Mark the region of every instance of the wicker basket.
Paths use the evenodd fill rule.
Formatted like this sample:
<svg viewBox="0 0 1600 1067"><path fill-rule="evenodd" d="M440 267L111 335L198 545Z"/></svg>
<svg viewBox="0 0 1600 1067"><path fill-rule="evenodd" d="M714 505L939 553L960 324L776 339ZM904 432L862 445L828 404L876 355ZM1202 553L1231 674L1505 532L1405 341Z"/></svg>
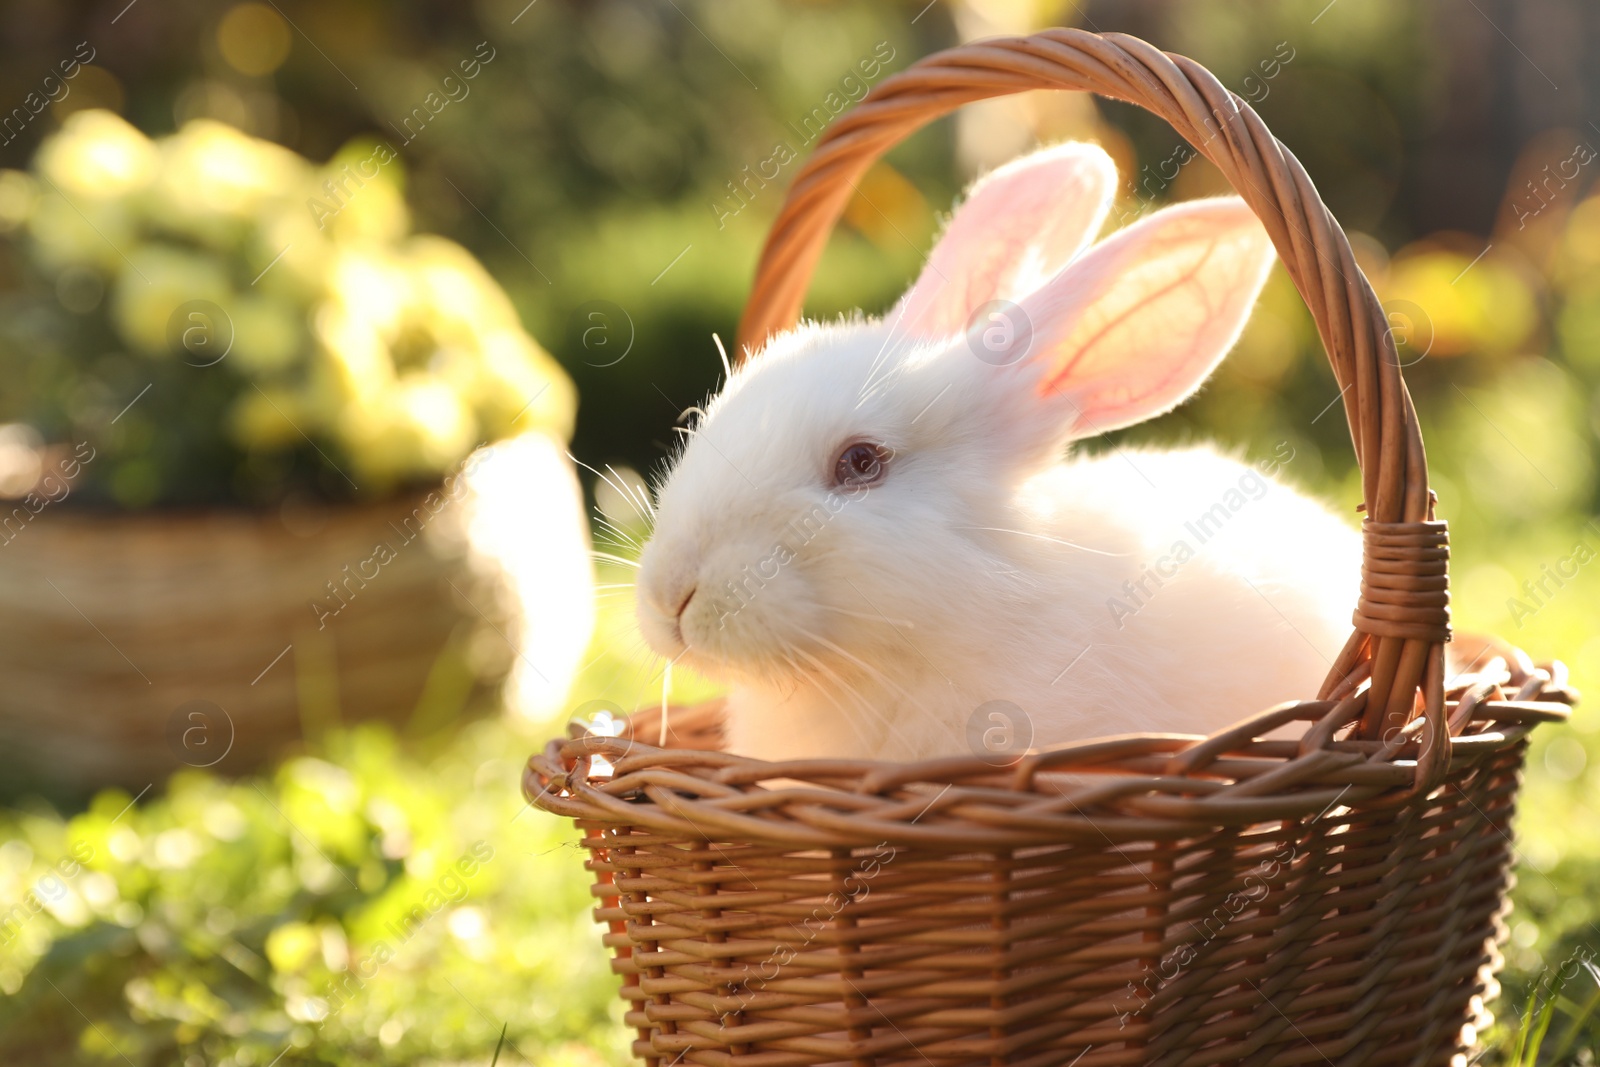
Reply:
<svg viewBox="0 0 1600 1067"><path fill-rule="evenodd" d="M11 777L25 777L44 787L88 788L113 783L140 790L186 764L238 772L271 758L286 742L344 717L405 719L416 706L429 672L456 630L473 621L472 610L449 588L451 580L481 604L495 603L481 579L472 579L460 554L440 550L432 543L404 545L370 582L345 586L348 603L320 627L311 603L341 604L326 588L373 557L375 544L401 541L393 526L410 517L418 499L331 510L309 537L289 532L276 513L217 512L179 516L46 514L0 553L0 755ZM487 683L504 676L510 655L490 667Z"/></svg>
<svg viewBox="0 0 1600 1067"><path fill-rule="evenodd" d="M293 516L240 510L168 514L97 514L47 508L0 544L0 776L6 790L77 791L114 783L139 791L187 765L235 773L263 764L299 738L335 724L375 718L437 729L462 705L495 695L519 657L511 641L538 640L552 608L579 638L573 650L537 657L547 677L568 677L582 648L582 625L592 593L585 582L546 581L543 605L518 595L529 566L587 574L580 493L558 445L534 433L476 454L465 472L436 491L371 504L330 507ZM492 500L478 488L490 476L540 500L539 530L516 521L515 536L538 547L549 560L504 559L477 529L486 509L505 510L503 485ZM506 541L507 515L495 515L495 536Z"/></svg>
<svg viewBox="0 0 1600 1067"><path fill-rule="evenodd" d="M1030 753L1008 769L971 757L912 764L830 761L771 764L719 752L715 706L676 711L664 748L655 714L635 717L631 738L574 733L531 759L523 786L531 802L580 826L639 1055L646 1063L757 1067L816 1065L1448 1064L1470 1049L1494 993L1512 853L1508 834L1528 732L1539 722L1563 719L1573 698L1559 663L1539 669L1513 648L1485 640L1470 672L1445 683L1443 642L1449 640L1445 523L1434 521L1420 433L1378 302L1303 169L1246 104L1195 63L1126 36L1055 30L939 52L886 81L834 125L797 176L764 252L741 332L744 352L794 321L828 232L869 165L913 130L967 102L1035 88L1089 90L1150 109L1214 162L1261 218L1315 319L1338 380L1365 480L1364 577L1351 639L1317 698L1265 711L1215 736L1126 735ZM1267 739L1298 722L1300 741Z"/></svg>

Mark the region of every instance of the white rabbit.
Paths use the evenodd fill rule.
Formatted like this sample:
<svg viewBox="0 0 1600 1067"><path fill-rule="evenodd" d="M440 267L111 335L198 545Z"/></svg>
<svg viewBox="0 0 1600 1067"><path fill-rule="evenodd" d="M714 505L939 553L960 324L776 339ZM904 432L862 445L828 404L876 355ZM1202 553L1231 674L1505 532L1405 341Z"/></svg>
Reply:
<svg viewBox="0 0 1600 1067"><path fill-rule="evenodd" d="M641 557L636 601L642 630L655 651L728 682L727 748L769 760L839 757L903 760L988 753L1138 731L1208 733L1283 700L1313 697L1349 632L1360 558L1357 533L1322 508L1249 467L1206 450L1128 451L1062 461L1068 443L1158 416L1194 394L1239 336L1275 256L1265 230L1238 198L1193 201L1159 211L1085 250L1106 217L1117 181L1113 163L1097 146L1068 143L1015 160L974 185L909 293L884 319L804 324L774 339L729 377L660 488L655 530ZM1266 467L1293 458L1285 443Z"/></svg>

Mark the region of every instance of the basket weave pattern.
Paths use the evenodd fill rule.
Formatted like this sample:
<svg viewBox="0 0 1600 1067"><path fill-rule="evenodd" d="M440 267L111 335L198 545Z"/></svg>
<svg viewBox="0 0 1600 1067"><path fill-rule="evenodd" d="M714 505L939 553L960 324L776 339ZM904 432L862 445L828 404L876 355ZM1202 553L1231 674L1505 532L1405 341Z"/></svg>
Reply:
<svg viewBox="0 0 1600 1067"><path fill-rule="evenodd" d="M1423 795L1413 789L1415 747L1344 739L1297 758L1295 742L1251 740L1292 718L1331 720L1326 701L1271 712L1213 739L1135 736L1057 748L1001 770L969 758L915 766L837 761L777 765L716 752L716 705L672 711L669 749L582 733L531 760L524 787L539 807L577 820L596 880L593 888L644 1063L776 1067L828 1064L1077 1064L1444 1064L1473 1044L1494 993L1512 853L1510 828L1527 734L1537 722L1561 719L1571 698L1561 669L1539 670L1508 648L1448 697L1457 732L1446 785ZM657 739L657 716L644 712L631 723L638 736ZM590 776L595 756L615 763L615 776Z"/></svg>
<svg viewBox="0 0 1600 1067"><path fill-rule="evenodd" d="M809 1065L1446 1064L1471 1046L1495 987L1512 850L1509 830L1528 733L1538 722L1564 719L1573 696L1560 663L1537 668L1520 650L1486 639L1447 687L1443 643L1449 639L1446 524L1435 520L1420 432L1377 298L1304 171L1247 106L1196 64L1126 36L1059 30L943 51L884 81L829 130L796 178L769 238L741 329L741 355L794 322L829 231L873 161L915 129L967 102L1034 88L1088 90L1147 107L1214 162L1261 218L1315 319L1339 384L1363 476L1365 557L1353 634L1316 698L1261 712L1214 736L1128 735L1034 751L1009 768L966 757L907 764L848 761L763 762L720 752L716 705L673 711L662 748L659 717L641 713L623 738L574 732L530 759L523 787L531 802L580 826L639 1056L652 1066L805 1067ZM1267 739L1298 722L1299 740Z"/></svg>
<svg viewBox="0 0 1600 1067"><path fill-rule="evenodd" d="M404 721L412 715L440 653L485 624L462 596L492 612L503 630L509 623L497 598L499 577L475 572L463 546L432 535L452 517L448 513L420 532L414 516L430 514L419 497L327 510L321 528L311 537L289 533L276 513L224 512L176 515L68 514L49 516L49 528L26 531L0 553L0 774L79 790L117 783L136 791L188 764L232 772L260 765L312 726L368 718ZM210 747L188 752L174 742L173 716L194 699L215 703L227 720L208 723ZM508 653L474 682L488 692L506 675ZM394 561L374 567L374 545L394 545ZM334 612L319 625L313 602Z"/></svg>

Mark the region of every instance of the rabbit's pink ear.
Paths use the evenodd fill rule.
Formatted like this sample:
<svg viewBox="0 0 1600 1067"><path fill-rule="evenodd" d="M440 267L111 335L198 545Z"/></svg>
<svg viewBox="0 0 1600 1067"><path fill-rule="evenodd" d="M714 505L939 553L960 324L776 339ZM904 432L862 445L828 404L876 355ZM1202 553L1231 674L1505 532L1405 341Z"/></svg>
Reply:
<svg viewBox="0 0 1600 1067"><path fill-rule="evenodd" d="M1037 395L1065 399L1075 423L1073 436L1085 436L1141 422L1171 409L1195 392L1235 343L1264 284L1276 254L1265 229L1242 200L1234 197L1189 202L1162 210L1108 238L1021 302L1031 331L1025 361L1040 368Z"/></svg>
<svg viewBox="0 0 1600 1067"><path fill-rule="evenodd" d="M977 181L956 211L918 279L888 318L896 331L928 338L962 333L972 313L991 300L1018 300L1073 259L1097 234L1111 205L1117 178L1115 165L1097 144L1065 143L1015 159Z"/></svg>

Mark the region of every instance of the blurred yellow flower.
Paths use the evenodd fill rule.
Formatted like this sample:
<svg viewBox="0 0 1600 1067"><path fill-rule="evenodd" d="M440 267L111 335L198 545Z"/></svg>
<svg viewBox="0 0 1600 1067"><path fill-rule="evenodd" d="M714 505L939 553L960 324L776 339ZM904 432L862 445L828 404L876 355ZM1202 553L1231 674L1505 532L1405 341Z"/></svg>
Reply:
<svg viewBox="0 0 1600 1067"><path fill-rule="evenodd" d="M304 303L318 296L324 288L329 260L335 250L329 235L319 230L302 204L287 204L280 210L268 213L257 220L256 248L251 276L260 276L257 286L265 291L293 297ZM271 267L264 276L260 274L270 263Z"/></svg>
<svg viewBox="0 0 1600 1067"><path fill-rule="evenodd" d="M234 128L213 120L199 119L186 123L178 132L160 142L161 168L152 189L150 212L166 226L207 239L224 235L228 224L250 223L263 211L286 208L297 201L299 191L306 188L312 170L304 160L281 146L251 137Z"/></svg>
<svg viewBox="0 0 1600 1067"><path fill-rule="evenodd" d="M297 427L303 415L298 397L287 389L273 387L249 388L238 397L230 414L230 428L235 441L250 450L273 451L292 446L303 440Z"/></svg>
<svg viewBox="0 0 1600 1067"><path fill-rule="evenodd" d="M383 393L392 383L396 373L387 346L372 322L353 313L342 303L328 302L315 313L314 329L322 350L327 356L327 366L331 374L327 386L339 390L340 400Z"/></svg>
<svg viewBox="0 0 1600 1067"><path fill-rule="evenodd" d="M398 260L384 248L366 243L358 247L341 250L334 255L329 275L329 295L351 316L365 321L386 340L392 340L397 336L404 314L413 297L409 279Z"/></svg>
<svg viewBox="0 0 1600 1067"><path fill-rule="evenodd" d="M407 261L417 279L418 303L426 309L436 332L453 337L471 337L518 324L515 311L505 294L470 253L456 243L434 236L420 236L411 239L406 245Z"/></svg>
<svg viewBox="0 0 1600 1067"><path fill-rule="evenodd" d="M216 256L175 246L151 243L132 249L114 288L112 314L115 325L125 341L147 356L171 356L174 350L169 341L169 326L174 312L184 303L203 299L226 309L233 304L223 261Z"/></svg>
<svg viewBox="0 0 1600 1067"><path fill-rule="evenodd" d="M228 357L254 376L283 370L292 364L303 354L306 341L303 312L282 301L267 297L245 294L231 300L228 310L233 326L233 347Z"/></svg>
<svg viewBox="0 0 1600 1067"><path fill-rule="evenodd" d="M382 484L423 477L455 462L474 445L475 423L454 391L425 375L412 375L383 393L363 393L349 404L338 430L361 479Z"/></svg>
<svg viewBox="0 0 1600 1067"><path fill-rule="evenodd" d="M87 266L113 273L126 266L122 251L133 243L134 220L119 201L86 201L74 204L46 186L35 204L28 226L35 253L43 266L55 272L72 266Z"/></svg>
<svg viewBox="0 0 1600 1067"><path fill-rule="evenodd" d="M314 178L315 185L306 204L308 217L339 241L367 240L394 242L404 237L410 225L410 216L399 183L401 168L393 149L386 145L373 146L363 142L353 142L327 163Z"/></svg>
<svg viewBox="0 0 1600 1067"><path fill-rule="evenodd" d="M156 146L140 131L112 112L101 110L85 110L70 115L63 124L61 131L42 142L34 163L37 172L67 196L94 201L122 198L147 186L158 172L159 154Z"/></svg>
<svg viewBox="0 0 1600 1067"><path fill-rule="evenodd" d="M1593 195L1579 203L1570 214L1559 248L1555 273L1559 280L1570 283L1592 278L1600 268L1600 195Z"/></svg>
<svg viewBox="0 0 1600 1067"><path fill-rule="evenodd" d="M1514 351L1527 340L1538 324L1538 303L1528 281L1515 267L1490 249L1475 261L1472 256L1435 247L1412 247L1395 255L1382 296L1392 313L1404 319L1407 345L1416 347L1412 359L1425 353L1431 356L1453 356L1471 352L1498 354Z"/></svg>
<svg viewBox="0 0 1600 1067"><path fill-rule="evenodd" d="M383 142L353 142L322 167L215 120L195 120L155 143L109 111L86 110L72 115L41 149L36 165L39 178L0 171L0 227L25 225L39 260L51 271L92 271L105 283L110 324L127 348L152 359L184 357L174 340L175 314L184 304L205 300L221 310L204 312L224 358L194 366L243 379L223 417L232 440L254 453L298 449L308 437L344 453L369 492L441 476L480 443L533 428L563 439L570 434L575 400L571 381L524 329L506 292L463 246L437 236L408 236L409 218L400 189L400 160ZM242 49L242 32L257 5L235 6L219 34Z"/></svg>
<svg viewBox="0 0 1600 1067"><path fill-rule="evenodd" d="M479 442L474 441L475 427L474 420L459 396L443 382L425 374L413 374L402 380L397 397L400 409L416 436L419 448L419 471L447 468Z"/></svg>
<svg viewBox="0 0 1600 1067"><path fill-rule="evenodd" d="M547 427L552 434L564 440L571 434L576 408L576 390L562 368L528 335L519 329L496 331L483 339L482 351L485 373L477 398L489 417L488 431L491 437L507 435L532 428Z"/></svg>

